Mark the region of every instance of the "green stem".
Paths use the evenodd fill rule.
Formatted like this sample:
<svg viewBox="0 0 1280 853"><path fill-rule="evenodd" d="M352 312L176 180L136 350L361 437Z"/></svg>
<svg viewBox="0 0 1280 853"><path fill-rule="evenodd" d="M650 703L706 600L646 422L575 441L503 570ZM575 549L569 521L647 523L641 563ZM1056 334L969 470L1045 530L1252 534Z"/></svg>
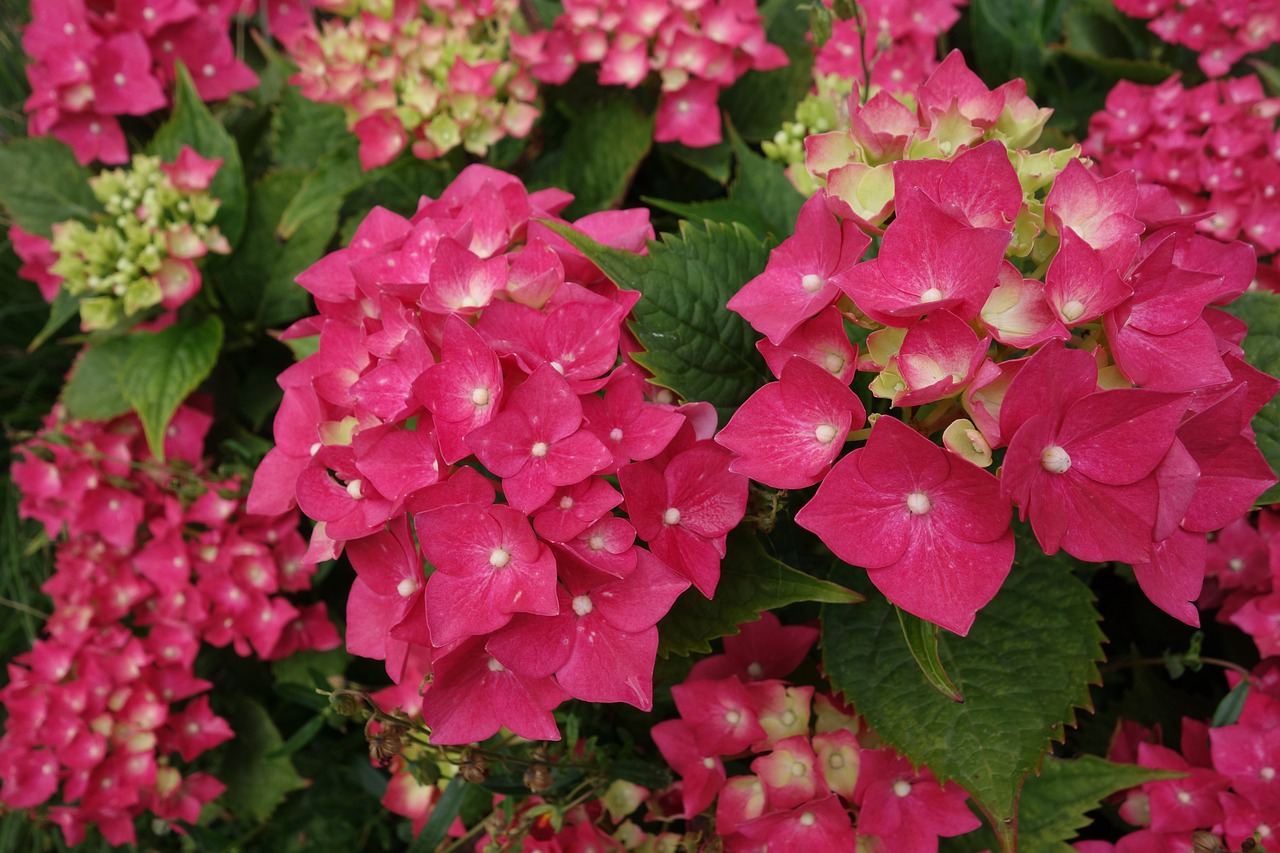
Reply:
<svg viewBox="0 0 1280 853"><path fill-rule="evenodd" d="M36 617L46 621L51 616L41 611L23 603L4 597L0 597L0 604Z"/></svg>

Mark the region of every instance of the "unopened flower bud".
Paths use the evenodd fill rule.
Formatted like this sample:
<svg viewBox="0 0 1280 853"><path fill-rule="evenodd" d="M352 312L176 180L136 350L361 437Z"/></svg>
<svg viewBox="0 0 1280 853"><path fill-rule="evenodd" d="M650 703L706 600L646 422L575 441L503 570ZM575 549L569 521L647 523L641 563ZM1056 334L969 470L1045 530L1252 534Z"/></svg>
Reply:
<svg viewBox="0 0 1280 853"><path fill-rule="evenodd" d="M529 767L524 773L523 780L526 787L533 793L540 793L549 789L552 785L553 781L550 768L546 765L538 764Z"/></svg>

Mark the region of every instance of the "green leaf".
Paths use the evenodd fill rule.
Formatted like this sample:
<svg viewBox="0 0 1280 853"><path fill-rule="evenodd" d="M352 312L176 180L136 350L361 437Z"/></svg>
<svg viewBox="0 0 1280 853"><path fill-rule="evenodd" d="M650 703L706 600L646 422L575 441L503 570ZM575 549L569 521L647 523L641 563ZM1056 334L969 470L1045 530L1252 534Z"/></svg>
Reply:
<svg viewBox="0 0 1280 853"><path fill-rule="evenodd" d="M313 218L336 216L346 196L370 180L370 175L361 168L357 154L358 146L354 137L349 137L349 142L325 155L313 166L296 194L281 215L275 233L280 239L289 240Z"/></svg>
<svg viewBox="0 0 1280 853"><path fill-rule="evenodd" d="M306 781L297 773L289 756L271 757L285 743L265 709L255 701L241 697L226 716L236 736L224 747L222 766L216 777L227 785L224 801L229 810L238 817L257 824L266 821L291 791L305 787Z"/></svg>
<svg viewBox="0 0 1280 853"><path fill-rule="evenodd" d="M1069 843L1089 821L1086 815L1110 795L1148 782L1181 777L1184 773L1110 762L1098 757L1086 755L1072 760L1049 758L1045 760L1038 775L1031 775L1026 780L1019 803L1018 849L1042 853L1072 853L1073 849Z"/></svg>
<svg viewBox="0 0 1280 853"><path fill-rule="evenodd" d="M86 220L102 209L87 182L93 173L78 164L70 148L51 137L12 140L0 149L0 204L24 231L50 238L52 224L72 219Z"/></svg>
<svg viewBox="0 0 1280 853"><path fill-rule="evenodd" d="M766 72L749 71L721 95L720 103L736 131L751 143L772 139L784 122L793 120L796 106L813 85L812 70L814 59L813 45L808 41L809 17L798 0L766 0L761 6L761 13L765 20L768 41L783 48L790 60L786 66Z"/></svg>
<svg viewBox="0 0 1280 853"><path fill-rule="evenodd" d="M60 289L50 307L50 314L45 324L27 347L27 352L33 352L41 346L70 320L79 314L79 299L71 295L64 289Z"/></svg>
<svg viewBox="0 0 1280 853"><path fill-rule="evenodd" d="M215 278L219 292L232 315L260 330L287 324L310 312L310 294L294 282L295 277L321 257L337 229L340 197L326 210L319 210L300 225L287 240L277 237L277 227L285 210L297 196L307 176L302 170L273 171L253 186L250 196L246 233L236 253L235 262L224 267Z"/></svg>
<svg viewBox="0 0 1280 853"><path fill-rule="evenodd" d="M1043 51L1046 40L1044 15L1046 0L971 0L969 17L973 48L971 66L990 85L1019 77L1027 80L1029 94L1033 95L1039 87L1043 66Z"/></svg>
<svg viewBox="0 0 1280 853"><path fill-rule="evenodd" d="M727 224L740 223L758 234L767 234L769 229L759 210L754 206L725 199L686 203L646 197L642 197L643 202L655 208L669 212L685 220L695 223L707 221Z"/></svg>
<svg viewBox="0 0 1280 853"><path fill-rule="evenodd" d="M61 398L71 417L93 420L108 420L130 411L132 406L123 391L127 378L126 367L138 342L136 335L108 339L89 345L80 353L67 384L63 389Z"/></svg>
<svg viewBox="0 0 1280 853"><path fill-rule="evenodd" d="M1246 292L1224 309L1248 324L1248 333L1242 344L1247 360L1253 367L1280 379L1280 296L1264 291ZM1258 447L1274 471L1280 471L1280 396L1269 401L1254 418L1252 423ZM1258 506L1280 502L1280 483L1269 488L1257 501Z"/></svg>
<svg viewBox="0 0 1280 853"><path fill-rule="evenodd" d="M307 721L277 749L267 755L267 759L272 759L290 756L299 751L314 739L324 728L326 721L324 715L317 715Z"/></svg>
<svg viewBox="0 0 1280 853"><path fill-rule="evenodd" d="M282 169L311 169L323 157L352 137L346 126L346 119L343 109L335 104L320 103L304 98L297 87L287 86L283 91L280 103L272 118L270 143L273 164Z"/></svg>
<svg viewBox="0 0 1280 853"><path fill-rule="evenodd" d="M797 217L805 199L786 176L785 167L782 163L769 160L751 150L736 133L730 133L738 164L737 176L728 192L729 202L754 207L764 221L768 233L780 240L794 233ZM765 237L766 232L758 232Z"/></svg>
<svg viewBox="0 0 1280 853"><path fill-rule="evenodd" d="M186 68L179 62L176 68L175 107L169 120L160 127L148 148L148 152L170 162L176 158L184 146L189 146L203 157L221 159L222 163L209 188L209 193L221 202L215 222L232 246L238 242L245 226L247 206L247 196L243 166L238 147L232 137L212 115L201 99Z"/></svg>
<svg viewBox="0 0 1280 853"><path fill-rule="evenodd" d="M1026 543L999 595L979 613L967 638L946 634L939 637L939 657L966 701L961 705L941 695L920 673L903 639L894 608L877 593L860 606L823 619L824 666L833 687L855 705L882 739L915 762L927 764L940 780L954 779L970 793L1000 833L1007 835L1016 817L1019 790L1027 773L1037 767L1052 742L1062 738L1065 725L1074 724L1076 708L1089 705L1088 683L1097 682L1102 636L1089 589L1070 572L1070 560L1036 554Z"/></svg>
<svg viewBox="0 0 1280 853"><path fill-rule="evenodd" d="M710 222L699 225L681 223L679 235L663 234L659 241L650 242L647 256L606 247L564 225L548 224L595 263L620 288L642 291L643 296L634 309L631 328L645 350L634 354L635 361L652 373L656 384L669 388L688 401L708 401L717 407L722 423L758 388L771 379L755 346L758 335L741 317L725 308L726 301L765 267L769 246L740 225L729 226Z"/></svg>
<svg viewBox="0 0 1280 853"><path fill-rule="evenodd" d="M954 701L963 702L964 698L947 674L946 670L940 659L938 649L938 626L895 607L906 643L921 672L932 686L944 696Z"/></svg>
<svg viewBox="0 0 1280 853"><path fill-rule="evenodd" d="M211 316L199 322L188 321L176 324L156 333L137 333L131 336L135 341L125 368L122 390L124 397L139 415L152 453L159 461L164 459L164 439L167 426L177 408L210 374L217 360L223 339L223 325L217 317Z"/></svg>
<svg viewBox="0 0 1280 853"><path fill-rule="evenodd" d="M1250 689L1248 681L1242 679L1227 694L1218 705L1212 717L1211 726L1216 728L1233 725L1237 722L1241 714Z"/></svg>
<svg viewBox="0 0 1280 853"><path fill-rule="evenodd" d="M429 853L436 850L445 839L449 828L460 811L466 791L469 786L461 777L455 777L449 780L421 832L409 848L409 853Z"/></svg>
<svg viewBox="0 0 1280 853"><path fill-rule="evenodd" d="M1280 69L1274 66L1257 59L1251 59L1247 62L1253 67L1265 84L1272 97L1280 96Z"/></svg>
<svg viewBox="0 0 1280 853"><path fill-rule="evenodd" d="M1086 4L1071 7L1062 17L1062 26L1065 43L1062 52L1085 65L1114 79L1125 79L1144 84L1158 84L1178 71L1175 67L1166 63L1145 57L1141 37L1133 33L1131 21L1110 5Z"/></svg>
<svg viewBox="0 0 1280 853"><path fill-rule="evenodd" d="M572 219L597 211L616 207L622 200L641 162L652 147L653 117L642 112L633 98L626 95L610 95L591 102L572 116L561 148L551 157L535 162L529 173L529 187L558 186L576 196L563 215Z"/></svg>
<svg viewBox="0 0 1280 853"><path fill-rule="evenodd" d="M721 565L721 576L713 598L708 600L695 589L686 590L659 624L659 653L663 656L710 652L713 639L738 633L739 625L759 619L762 611L775 609L795 602L812 601L834 604L851 604L863 600L859 594L829 581L819 579L790 567L768 554L752 532L739 529L729 534L726 556ZM843 609L841 619L850 610Z"/></svg>
<svg viewBox="0 0 1280 853"><path fill-rule="evenodd" d="M723 141L715 145L702 148L692 148L679 143L659 143L657 149L664 154L700 172L719 184L726 184L731 177L733 161L732 149L728 141Z"/></svg>

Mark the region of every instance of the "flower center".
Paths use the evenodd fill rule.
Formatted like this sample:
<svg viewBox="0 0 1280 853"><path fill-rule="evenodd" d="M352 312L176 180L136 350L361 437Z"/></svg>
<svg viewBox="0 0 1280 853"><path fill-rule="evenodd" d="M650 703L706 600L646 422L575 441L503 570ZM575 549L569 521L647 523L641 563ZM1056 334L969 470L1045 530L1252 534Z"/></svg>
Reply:
<svg viewBox="0 0 1280 853"><path fill-rule="evenodd" d="M929 303L939 301L945 296L939 288L931 287L922 293L920 299L921 303Z"/></svg>
<svg viewBox="0 0 1280 853"><path fill-rule="evenodd" d="M538 458L545 457L548 451L548 443L539 441L534 444L531 449L531 456Z"/></svg>
<svg viewBox="0 0 1280 853"><path fill-rule="evenodd" d="M1063 320L1069 323L1073 322L1083 315L1085 311L1085 306L1079 300L1070 300L1061 307L1061 315Z"/></svg>
<svg viewBox="0 0 1280 853"><path fill-rule="evenodd" d="M496 658L490 657L488 664L488 668L490 671L495 673L504 672L506 668Z"/></svg>
<svg viewBox="0 0 1280 853"><path fill-rule="evenodd" d="M841 355L830 353L825 356L823 364L827 371L834 375L838 375L845 365L846 361Z"/></svg>
<svg viewBox="0 0 1280 853"><path fill-rule="evenodd" d="M824 423L816 427L815 434L817 439L821 444L828 445L833 441L836 435L837 431L835 427L829 424Z"/></svg>
<svg viewBox="0 0 1280 853"><path fill-rule="evenodd" d="M483 386L473 389L470 396L471 402L478 407L487 406L490 400L490 393L488 388Z"/></svg>
<svg viewBox="0 0 1280 853"><path fill-rule="evenodd" d="M900 798L904 798L908 796L912 789L911 783L901 779L896 781L895 781L892 787L893 793Z"/></svg>
<svg viewBox="0 0 1280 853"><path fill-rule="evenodd" d="M603 536L599 534L595 534L589 538L588 543L590 550L597 552L604 549L605 543Z"/></svg>
<svg viewBox="0 0 1280 853"><path fill-rule="evenodd" d="M491 566L498 569L505 568L511 560L511 554L506 549L499 547L493 550L490 556L489 561Z"/></svg>
<svg viewBox="0 0 1280 853"><path fill-rule="evenodd" d="M815 293L822 289L824 282L820 276L811 273L803 276L801 280L802 288L808 293Z"/></svg>
<svg viewBox="0 0 1280 853"><path fill-rule="evenodd" d="M932 506L930 499L924 492L913 492L907 496L907 506L910 513L914 515L922 515L928 512Z"/></svg>
<svg viewBox="0 0 1280 853"><path fill-rule="evenodd" d="M728 711L723 718L732 726L736 726L742 719L742 713L736 709Z"/></svg>
<svg viewBox="0 0 1280 853"><path fill-rule="evenodd" d="M418 588L417 582L410 578L405 578L398 583L397 588L398 594L402 597L408 597L414 594Z"/></svg>
<svg viewBox="0 0 1280 853"><path fill-rule="evenodd" d="M799 821L801 825L806 827L813 826L816 822L816 815L810 811L806 811L800 816Z"/></svg>
<svg viewBox="0 0 1280 853"><path fill-rule="evenodd" d="M572 601L572 608L576 615L580 617L584 617L593 611L593 605L588 595L578 595Z"/></svg>
<svg viewBox="0 0 1280 853"><path fill-rule="evenodd" d="M668 507L663 514L663 523L667 525L675 525L680 522L681 516L679 509L675 507Z"/></svg>
<svg viewBox="0 0 1280 853"><path fill-rule="evenodd" d="M1059 474L1064 473L1071 467L1071 459L1066 450L1060 446L1054 445L1043 450L1041 456L1041 462L1043 469L1051 473Z"/></svg>

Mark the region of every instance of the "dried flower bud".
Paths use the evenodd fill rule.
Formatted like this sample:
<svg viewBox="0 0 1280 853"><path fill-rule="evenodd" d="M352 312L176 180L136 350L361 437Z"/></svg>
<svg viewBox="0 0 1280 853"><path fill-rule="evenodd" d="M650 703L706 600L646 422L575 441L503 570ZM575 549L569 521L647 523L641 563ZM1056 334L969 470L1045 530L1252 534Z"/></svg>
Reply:
<svg viewBox="0 0 1280 853"><path fill-rule="evenodd" d="M525 772L523 778L525 786L535 793L540 793L549 789L553 782L550 768L546 765L538 764L529 767Z"/></svg>
<svg viewBox="0 0 1280 853"><path fill-rule="evenodd" d="M384 768L388 766L393 758L401 753L404 747L403 736L407 728L397 723L386 723L380 732L366 731L371 758Z"/></svg>
<svg viewBox="0 0 1280 853"><path fill-rule="evenodd" d="M462 760L459 766L459 774L467 781L473 783L479 783L488 778L487 760L477 751L469 748L464 752Z"/></svg>
<svg viewBox="0 0 1280 853"><path fill-rule="evenodd" d="M1192 847L1193 853L1223 853L1224 849L1221 844L1220 840L1216 836L1209 832L1203 831L1198 831L1192 834Z"/></svg>
<svg viewBox="0 0 1280 853"><path fill-rule="evenodd" d="M357 696L348 692L336 692L329 695L329 703L331 708L337 713L345 717L354 717L360 709L361 704Z"/></svg>

